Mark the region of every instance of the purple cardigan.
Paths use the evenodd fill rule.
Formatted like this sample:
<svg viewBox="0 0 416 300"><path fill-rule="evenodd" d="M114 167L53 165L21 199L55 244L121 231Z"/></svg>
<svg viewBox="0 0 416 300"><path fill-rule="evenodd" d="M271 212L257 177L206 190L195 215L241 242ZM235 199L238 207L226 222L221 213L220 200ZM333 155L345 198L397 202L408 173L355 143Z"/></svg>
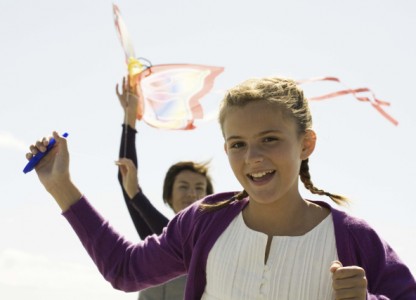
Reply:
<svg viewBox="0 0 416 300"><path fill-rule="evenodd" d="M188 277L185 293L185 299L200 299L204 291L206 283L206 263L210 250L220 235L248 203L247 199L232 202L229 206L213 212L201 211L198 206L202 200L210 203L232 198L234 192L211 195L190 206L175 216L169 223L160 236L153 235L136 244L127 241L111 227L107 221L94 209L84 197L63 214L75 231L84 246L102 274L115 288L128 292L141 290L187 273ZM341 211L333 208L324 202L315 201L316 204L329 208L333 217L338 257L344 266L355 265L365 268L368 284L368 299L416 299L416 282L409 270L394 252L365 221L352 217Z"/></svg>

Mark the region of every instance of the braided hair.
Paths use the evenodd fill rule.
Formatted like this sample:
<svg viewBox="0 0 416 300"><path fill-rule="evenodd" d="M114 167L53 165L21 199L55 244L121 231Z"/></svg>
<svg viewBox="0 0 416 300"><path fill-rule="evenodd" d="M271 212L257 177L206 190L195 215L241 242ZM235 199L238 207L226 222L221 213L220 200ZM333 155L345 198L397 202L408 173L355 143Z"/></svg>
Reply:
<svg viewBox="0 0 416 300"><path fill-rule="evenodd" d="M299 135L304 134L307 130L312 128L312 118L307 100L304 96L303 92L298 86L295 81L287 78L273 77L267 77L265 78L255 78L247 80L236 86L228 90L220 106L219 121L223 134L224 132L224 123L228 113L231 109L244 107L246 105L255 101L260 101L279 106L284 114L294 120L297 125L297 132ZM311 193L330 197L336 204L345 204L348 200L346 197L328 192L318 188L312 183L308 165L309 159L305 159L301 163L299 174L301 180L304 185ZM248 196L247 191L242 191L231 198L227 200L212 204L201 204L201 208L210 210L225 207L231 202L241 200Z"/></svg>

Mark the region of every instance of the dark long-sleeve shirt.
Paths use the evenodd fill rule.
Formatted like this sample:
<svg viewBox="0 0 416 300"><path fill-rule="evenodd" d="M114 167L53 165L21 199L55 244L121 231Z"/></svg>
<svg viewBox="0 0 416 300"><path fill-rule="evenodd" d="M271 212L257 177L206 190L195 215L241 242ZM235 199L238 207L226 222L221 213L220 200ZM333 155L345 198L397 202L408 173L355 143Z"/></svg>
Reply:
<svg viewBox="0 0 416 300"><path fill-rule="evenodd" d="M169 220L154 207L143 192L141 187L139 187L139 193L132 199L129 198L122 185L122 177L120 171L118 173L118 179L122 188L123 196L132 220L139 235L142 240L148 236L154 234L159 235L167 224ZM137 153L135 144L136 142L136 135L137 131L129 126L123 125L119 156L120 158L125 157L131 159L136 167L137 168L138 164Z"/></svg>

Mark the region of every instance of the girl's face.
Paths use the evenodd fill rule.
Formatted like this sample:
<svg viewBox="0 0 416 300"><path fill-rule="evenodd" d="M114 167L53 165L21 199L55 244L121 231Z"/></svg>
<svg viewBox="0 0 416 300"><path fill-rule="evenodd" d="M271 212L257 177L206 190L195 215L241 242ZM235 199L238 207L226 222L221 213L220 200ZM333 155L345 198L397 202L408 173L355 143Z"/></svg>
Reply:
<svg viewBox="0 0 416 300"><path fill-rule="evenodd" d="M203 198L206 194L207 185L207 181L206 177L198 173L188 170L184 170L179 173L175 178L173 185L172 192L172 197L170 202L171 206L175 213L177 213L181 210L185 208L197 200Z"/></svg>
<svg viewBox="0 0 416 300"><path fill-rule="evenodd" d="M278 107L260 101L250 103L243 107L236 107L228 110L223 126L223 132L225 139L225 149L232 169L237 179L252 199L257 203L267 204L282 200L291 200L295 197L300 197L298 190L298 180L301 161L307 158L312 151L315 144L315 136L312 130L300 136L298 135L295 121L289 117L284 116Z"/></svg>

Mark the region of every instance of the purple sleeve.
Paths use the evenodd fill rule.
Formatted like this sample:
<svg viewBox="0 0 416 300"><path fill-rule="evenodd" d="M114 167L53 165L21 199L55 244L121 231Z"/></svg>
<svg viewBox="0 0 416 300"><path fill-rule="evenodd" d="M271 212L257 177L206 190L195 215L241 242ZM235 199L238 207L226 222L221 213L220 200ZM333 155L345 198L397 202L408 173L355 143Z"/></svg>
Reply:
<svg viewBox="0 0 416 300"><path fill-rule="evenodd" d="M378 295L373 295L367 292L367 298L365 299L370 300L390 300L390 298L384 297L386 296Z"/></svg>
<svg viewBox="0 0 416 300"><path fill-rule="evenodd" d="M153 235L138 243L134 244L126 240L112 228L109 224L89 203L84 196L78 202L70 207L63 215L68 221L75 231L84 247L105 279L111 283L114 288L128 292L133 291L137 291L145 288L163 283L180 275L185 274L186 270L183 260L181 233L177 228L175 222L159 236Z"/></svg>
<svg viewBox="0 0 416 300"><path fill-rule="evenodd" d="M347 216L346 219L346 229L341 238L340 243L344 247L337 247L339 256L342 263L346 265L355 265L360 266L365 270L368 283L368 294L367 299L375 300L394 299L412 300L416 299L416 282L409 269L402 261L397 254L365 221Z"/></svg>
<svg viewBox="0 0 416 300"><path fill-rule="evenodd" d="M372 245L372 247L367 248L366 255L363 260L364 267L369 283L368 287L369 293L368 299L381 299L379 300L389 299L416 300L416 284L415 280L407 266L403 263L394 250L373 231L371 231L368 247Z"/></svg>

